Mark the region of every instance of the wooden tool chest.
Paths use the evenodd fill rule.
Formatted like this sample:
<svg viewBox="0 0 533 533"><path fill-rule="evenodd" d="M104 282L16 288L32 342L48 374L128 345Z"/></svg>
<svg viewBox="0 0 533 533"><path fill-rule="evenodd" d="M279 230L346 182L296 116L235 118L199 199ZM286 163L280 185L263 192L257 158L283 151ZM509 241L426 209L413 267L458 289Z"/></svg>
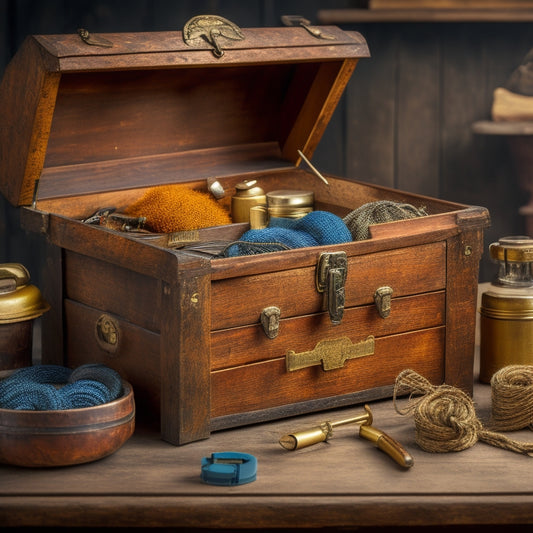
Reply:
<svg viewBox="0 0 533 533"><path fill-rule="evenodd" d="M75 366L87 362L102 362L118 370L133 386L138 410L160 420L162 438L177 445L208 437L212 431L388 397L398 373L409 366L437 384L444 382L472 391L477 278L488 214L485 208L461 205L328 175L327 184L301 165L299 150L310 159L359 59L370 55L363 36L334 27L320 28L326 39L302 27L245 29L226 39L223 31L191 43L182 32L29 36L6 69L0 90L1 189L8 201L21 207L21 224L28 230L42 234L47 243L42 292L52 308L43 319L43 362ZM257 180L264 190L314 190L315 208L343 217L363 204L386 199L424 207L427 216L371 226L371 238L341 244L301 248L237 257L217 257L176 244L174 235L142 234L85 223L92 213L112 205L119 213L154 185L177 183L205 192L212 178L225 188L225 204L244 178ZM237 241L249 224L235 223L198 230L204 241Z"/></svg>

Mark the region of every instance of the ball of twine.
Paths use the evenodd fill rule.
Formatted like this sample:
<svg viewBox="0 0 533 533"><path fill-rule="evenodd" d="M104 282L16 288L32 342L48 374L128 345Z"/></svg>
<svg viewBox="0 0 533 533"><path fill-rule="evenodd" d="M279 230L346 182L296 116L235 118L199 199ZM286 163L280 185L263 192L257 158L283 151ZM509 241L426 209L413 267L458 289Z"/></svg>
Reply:
<svg viewBox="0 0 533 533"><path fill-rule="evenodd" d="M477 442L481 424L476 415L472 399L465 393L459 389L447 385L435 386L414 371L408 370L401 373L397 378L394 393L394 400L397 411L401 414L413 414L415 423L415 437L418 445L425 451L438 453L455 451L459 451L470 447ZM401 411L398 407L396 401L397 396L407 392L412 393L406 408ZM414 394L421 395L415 398Z"/></svg>
<svg viewBox="0 0 533 533"><path fill-rule="evenodd" d="M494 373L491 379L491 396L492 404L491 427L503 431L510 431L528 428L533 429L533 365L508 365Z"/></svg>
<svg viewBox="0 0 533 533"><path fill-rule="evenodd" d="M499 433L485 429L482 423L477 417L474 403L471 397L460 389L445 384L437 386L431 384L428 380L411 369L406 369L398 375L395 384L393 395L393 400L396 411L403 415L412 414L415 422L415 439L420 448L428 452L440 453L445 452L460 451L472 446L479 440L491 445L519 453L533 455L533 444L517 442ZM405 408L400 409L396 399L403 394L410 394Z"/></svg>

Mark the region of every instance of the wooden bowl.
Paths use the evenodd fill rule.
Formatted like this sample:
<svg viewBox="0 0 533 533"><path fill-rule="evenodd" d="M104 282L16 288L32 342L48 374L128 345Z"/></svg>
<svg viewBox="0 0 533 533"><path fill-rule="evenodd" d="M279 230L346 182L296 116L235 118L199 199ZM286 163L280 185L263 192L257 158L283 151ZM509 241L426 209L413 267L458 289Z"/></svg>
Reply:
<svg viewBox="0 0 533 533"><path fill-rule="evenodd" d="M124 444L133 434L135 425L135 406L132 386L123 380L123 395L112 402L92 407L75 409L41 411L0 409L0 463L29 467L52 467L73 465L94 461L112 454Z"/></svg>

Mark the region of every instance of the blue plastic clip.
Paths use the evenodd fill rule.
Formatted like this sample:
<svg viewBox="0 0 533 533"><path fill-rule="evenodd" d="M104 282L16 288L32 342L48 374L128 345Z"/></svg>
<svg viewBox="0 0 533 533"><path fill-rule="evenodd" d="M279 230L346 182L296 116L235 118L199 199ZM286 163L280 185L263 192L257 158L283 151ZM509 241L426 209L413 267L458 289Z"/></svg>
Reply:
<svg viewBox="0 0 533 533"><path fill-rule="evenodd" d="M205 483L223 486L239 485L249 483L256 480L257 472L257 459L253 455L237 452L220 452L218 453L212 453L211 457L205 457L202 459L201 478Z"/></svg>

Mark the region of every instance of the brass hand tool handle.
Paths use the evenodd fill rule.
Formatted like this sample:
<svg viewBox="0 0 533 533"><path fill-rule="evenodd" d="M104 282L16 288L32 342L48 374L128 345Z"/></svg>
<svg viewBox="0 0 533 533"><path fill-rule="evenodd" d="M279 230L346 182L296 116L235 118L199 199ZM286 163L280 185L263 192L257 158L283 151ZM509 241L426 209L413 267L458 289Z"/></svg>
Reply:
<svg viewBox="0 0 533 533"><path fill-rule="evenodd" d="M280 445L286 449L291 450L299 449L328 440L333 435L333 428L350 424L372 424L373 418L372 413L368 405L364 405L365 413L357 416L342 420L333 422L326 421L318 426L283 436L279 441Z"/></svg>
<svg viewBox="0 0 533 533"><path fill-rule="evenodd" d="M396 463L405 468L410 468L414 463L413 457L405 450L401 444L384 432L370 425L361 425L359 433L360 437L375 443L376 447L391 457Z"/></svg>

